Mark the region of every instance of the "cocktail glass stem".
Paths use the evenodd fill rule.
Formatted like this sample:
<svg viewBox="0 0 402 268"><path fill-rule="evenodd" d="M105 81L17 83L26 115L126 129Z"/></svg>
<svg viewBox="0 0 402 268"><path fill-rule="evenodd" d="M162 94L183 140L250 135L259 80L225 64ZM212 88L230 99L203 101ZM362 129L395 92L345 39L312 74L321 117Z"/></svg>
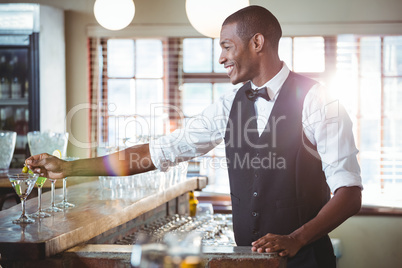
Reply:
<svg viewBox="0 0 402 268"><path fill-rule="evenodd" d="M75 207L75 205L71 203L67 202L67 178L63 178L63 200L59 203L56 204L57 207L62 208L70 208Z"/></svg>
<svg viewBox="0 0 402 268"><path fill-rule="evenodd" d="M51 183L51 207L54 207L55 206L54 202L55 196L55 181L52 180Z"/></svg>
<svg viewBox="0 0 402 268"><path fill-rule="evenodd" d="M67 203L67 188L66 186L67 182L65 177L63 180L63 202L66 203Z"/></svg>
<svg viewBox="0 0 402 268"><path fill-rule="evenodd" d="M34 220L28 217L25 213L25 206L26 202L25 198L20 198L21 202L22 209L22 213L20 217L16 220L11 221L16 224L27 223L33 223L34 221Z"/></svg>
<svg viewBox="0 0 402 268"><path fill-rule="evenodd" d="M51 215L42 211L41 203L42 203L41 199L42 195L42 187L38 187L38 211L36 213L29 215L36 218L41 218L50 217Z"/></svg>
<svg viewBox="0 0 402 268"><path fill-rule="evenodd" d="M67 200L67 178L63 178L63 201L57 204L56 205L56 206L64 208L75 207L75 205L71 203L70 204Z"/></svg>
<svg viewBox="0 0 402 268"><path fill-rule="evenodd" d="M42 193L42 187L38 187L38 213L40 214L42 211L41 205L42 201L41 203Z"/></svg>
<svg viewBox="0 0 402 268"><path fill-rule="evenodd" d="M32 221L32 220L27 217L25 213L25 200L24 198L20 198L21 202L22 209L22 213L19 219L13 221L13 223L28 223Z"/></svg>
<svg viewBox="0 0 402 268"><path fill-rule="evenodd" d="M62 211L62 210L56 207L55 204L55 184L56 180L50 180L51 182L51 207L50 207L44 211L51 212L58 212Z"/></svg>
<svg viewBox="0 0 402 268"><path fill-rule="evenodd" d="M25 200L24 198L21 198L22 213L21 217L26 218L27 218L26 214L25 213L25 203L26 205Z"/></svg>
<svg viewBox="0 0 402 268"><path fill-rule="evenodd" d="M67 200L67 178L64 178L63 181L63 203L64 207L74 207L75 205L71 203L70 204Z"/></svg>

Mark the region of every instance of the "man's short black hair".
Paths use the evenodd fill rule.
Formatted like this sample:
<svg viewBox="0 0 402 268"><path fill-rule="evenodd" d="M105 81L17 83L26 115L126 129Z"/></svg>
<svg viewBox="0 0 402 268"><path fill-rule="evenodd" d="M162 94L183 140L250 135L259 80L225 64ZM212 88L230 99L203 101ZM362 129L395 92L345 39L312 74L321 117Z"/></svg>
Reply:
<svg viewBox="0 0 402 268"><path fill-rule="evenodd" d="M281 27L276 17L268 10L260 6L252 5L239 10L227 17L223 23L223 26L228 24L237 23L237 35L246 43L257 33L262 34L269 42L274 49L278 49L279 41L282 35Z"/></svg>

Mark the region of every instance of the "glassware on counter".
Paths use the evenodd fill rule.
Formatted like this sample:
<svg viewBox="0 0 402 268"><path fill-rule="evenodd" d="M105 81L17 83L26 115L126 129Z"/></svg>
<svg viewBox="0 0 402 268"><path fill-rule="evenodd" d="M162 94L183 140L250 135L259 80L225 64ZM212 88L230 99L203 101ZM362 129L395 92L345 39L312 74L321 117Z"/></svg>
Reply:
<svg viewBox="0 0 402 268"><path fill-rule="evenodd" d="M197 206L196 216L200 216L209 215L212 217L212 216L214 213L214 211L212 203L199 203Z"/></svg>
<svg viewBox="0 0 402 268"><path fill-rule="evenodd" d="M8 172L9 168L13 155L15 147L17 133L13 131L6 131L2 130L4 131L0 131L0 174L5 174Z"/></svg>
<svg viewBox="0 0 402 268"><path fill-rule="evenodd" d="M21 173L16 173L14 174L8 174L8 177L16 193L19 197L21 201L22 208L22 212L21 216L17 219L12 221L16 224L27 223L32 223L35 221L34 220L28 217L25 212L25 202L28 196L31 192L33 188L38 176L37 174Z"/></svg>
<svg viewBox="0 0 402 268"><path fill-rule="evenodd" d="M56 204L57 207L62 208L68 208L75 207L75 205L67 201L67 177L66 177L62 179L63 181L63 200L59 203ZM76 157L66 157L62 160L71 161L77 160L80 158Z"/></svg>
<svg viewBox="0 0 402 268"><path fill-rule="evenodd" d="M63 210L57 207L56 208L55 201L55 186L56 180L49 179L51 183L51 203L50 207L47 208L43 211L50 212L59 212L63 211Z"/></svg>
<svg viewBox="0 0 402 268"><path fill-rule="evenodd" d="M37 177L36 184L38 191L38 209L36 213L30 214L31 217L38 218L44 218L52 216L42 210L42 200L41 202L42 194L42 189L44 184L47 179L46 177Z"/></svg>
<svg viewBox="0 0 402 268"><path fill-rule="evenodd" d="M157 242L150 237L144 233L139 233L137 236L137 243L132 247L132 251L130 261L131 267L135 268L156 267L172 267L170 266L166 266L165 263L167 252L167 245L162 243Z"/></svg>
<svg viewBox="0 0 402 268"><path fill-rule="evenodd" d="M131 266L136 268L155 267L192 267L196 268L201 267L201 255L202 251L201 236L199 232L177 233L167 233L163 239L164 240L156 240L154 236L150 236L143 232L139 232L136 236L136 243L132 246L131 262Z"/></svg>
<svg viewBox="0 0 402 268"><path fill-rule="evenodd" d="M27 136L29 148L32 155L37 155L43 153L53 154L56 150L60 150L61 156L65 156L67 148L69 134L66 132L59 133L53 132L44 132L34 131L32 132L28 132ZM51 212L57 212L62 211L62 209L55 207L55 184L56 180L51 180L51 207L45 210ZM37 184L38 188L38 199L39 203L38 208L39 208L37 214L32 214L38 217L46 217L46 215L42 213L41 208L41 197L39 196L42 192L41 189L43 185Z"/></svg>

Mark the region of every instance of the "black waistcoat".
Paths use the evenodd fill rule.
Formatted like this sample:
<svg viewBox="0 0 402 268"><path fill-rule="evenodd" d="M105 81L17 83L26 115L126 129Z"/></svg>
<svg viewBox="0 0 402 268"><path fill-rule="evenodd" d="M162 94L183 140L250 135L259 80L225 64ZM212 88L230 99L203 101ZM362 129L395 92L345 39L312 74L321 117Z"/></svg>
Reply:
<svg viewBox="0 0 402 268"><path fill-rule="evenodd" d="M289 234L314 217L330 198L330 192L322 168L321 160L317 157L316 150L304 135L302 125L302 112L304 100L307 93L316 82L310 79L291 72L281 89L273 108L266 127L260 138L258 134L254 103L246 98L245 92L250 86L249 82L237 91L231 110L225 135L226 155L228 164L233 214L233 225L237 246L250 246L252 242L268 233L281 234Z"/></svg>

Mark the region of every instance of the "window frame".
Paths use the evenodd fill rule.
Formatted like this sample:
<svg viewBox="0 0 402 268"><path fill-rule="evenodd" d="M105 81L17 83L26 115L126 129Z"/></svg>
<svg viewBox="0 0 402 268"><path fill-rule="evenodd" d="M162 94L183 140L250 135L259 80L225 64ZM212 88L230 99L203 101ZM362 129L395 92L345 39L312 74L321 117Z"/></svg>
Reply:
<svg viewBox="0 0 402 268"><path fill-rule="evenodd" d="M164 58L164 72L163 70L164 95L163 99L165 103L181 108L183 102L181 89L184 83L208 83L212 84L212 98L214 98L214 84L219 83L231 83L225 72L219 73L214 71L214 66L212 66L212 72L208 73L187 73L183 71L182 46L182 42L184 38L168 38L166 39L157 39L162 41ZM329 83L332 75L337 71L337 36L321 36L324 38L325 68L323 72L310 72L312 73L298 72L298 73L317 80ZM383 47L384 38L391 35L377 35L381 40L381 116L381 126L384 126L385 111L384 106L384 79L391 77L402 78L402 75L394 76L390 76L384 75L384 45ZM359 106L356 114L357 126L355 134L357 146L360 149L361 137L361 112ZM180 121L185 117L179 117L169 112L169 118L170 130L174 130L181 125ZM402 215L402 210L397 209L393 210L388 209L383 211L392 215ZM359 72L358 83L358 105L360 106L361 83L361 76ZM371 206L364 206L370 210L364 215L373 215L377 213L375 209ZM361 39L366 35L354 35L358 47ZM381 132L381 146L383 146L384 136L384 130L382 127ZM292 47L294 43L294 39L301 36L284 36L287 38L292 38ZM101 73L103 86L105 85L104 76L104 69ZM213 45L211 53L213 60L215 51ZM290 70L294 70L293 62ZM360 58L358 67L360 73ZM356 54L360 57L359 50ZM214 43L214 38L210 41ZM214 156L213 151L210 156ZM103 136L100 135L98 139Z"/></svg>
<svg viewBox="0 0 402 268"><path fill-rule="evenodd" d="M111 141L109 138L109 118L116 118L117 121L121 118L125 119L131 117L136 119L140 117L145 118L150 118L155 115L151 113L146 114L140 113L134 108L136 111L132 114L121 114L117 115L109 114L108 105L109 105L108 100L109 88L108 84L109 80L125 80L129 81L132 80L134 84L138 80L161 80L163 85L162 92L163 95L162 100L164 104L167 98L166 93L166 82L167 78L166 73L166 66L165 62L166 52L164 48L166 40L161 38L102 38L100 42L100 48L101 52L99 55L101 64L100 65L101 73L100 71L99 96L100 96L99 105L101 106L98 110L98 116L97 143L101 145L112 146L121 146L120 141ZM163 69L161 78L139 77L137 75L137 48L136 41L145 39L162 41L162 54L163 60L162 65ZM133 76L121 77L109 76L108 69L108 41L117 39L126 40L133 40L134 44L134 57L133 61L134 65L134 72ZM158 116L158 117L165 118L165 114ZM166 121L162 129L166 129ZM138 89L134 88L135 94ZM152 133L152 126L149 131ZM135 105L137 107L137 99Z"/></svg>
<svg viewBox="0 0 402 268"><path fill-rule="evenodd" d="M338 36L321 36L324 38L325 68L323 72L297 72L300 74L319 81L325 84L329 84L332 77L337 71L338 42ZM216 73L213 71L210 73L183 73L183 83L217 83L227 81L227 77L225 73ZM383 66L381 66L381 92L382 97L381 110L381 125L384 126L384 103L383 99L384 91L384 79L385 79ZM358 126L356 129L355 137L358 149L361 142L361 135L360 122L361 116L360 111L360 107L358 107L356 117ZM369 206L365 206L371 209L365 209L362 213L365 215L373 215L379 212ZM402 214L402 210L383 210L387 215ZM360 74L358 78L358 105L360 105L360 96L361 92L360 83ZM294 38L297 38L301 36L284 36L292 39L292 49L294 44ZM292 59L291 70L294 71L294 55L292 52ZM381 51L382 65L384 56L383 47L383 43L381 46ZM383 142L383 133L384 129L382 129L381 139ZM381 36L381 40L382 44L385 36ZM360 70L360 61L358 67ZM360 156L358 155L358 161ZM380 181L383 181L382 177Z"/></svg>

